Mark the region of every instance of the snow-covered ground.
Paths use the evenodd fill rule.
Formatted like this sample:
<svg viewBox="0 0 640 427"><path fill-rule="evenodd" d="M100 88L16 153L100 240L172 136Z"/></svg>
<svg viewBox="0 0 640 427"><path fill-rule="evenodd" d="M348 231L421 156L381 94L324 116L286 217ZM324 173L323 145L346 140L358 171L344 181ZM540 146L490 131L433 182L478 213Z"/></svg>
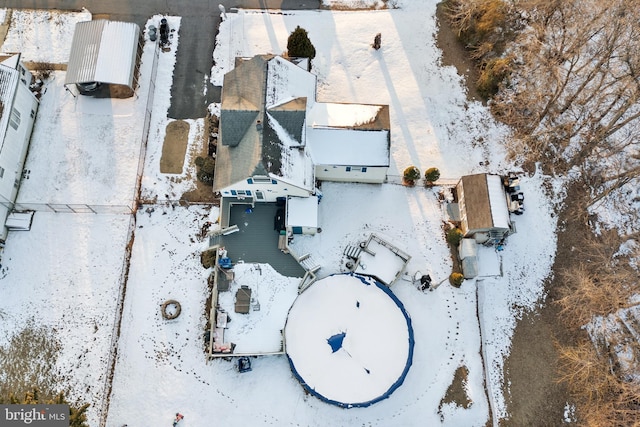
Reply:
<svg viewBox="0 0 640 427"><path fill-rule="evenodd" d="M293 248L300 253L309 252L323 265L322 275L340 271L344 246L365 240L373 231L411 255L406 276L391 287L411 317L415 337L414 360L403 385L385 400L370 407L345 410L306 395L292 374L285 356L255 358L251 373L240 374L225 360L206 362L203 350L207 272L199 264L199 252L208 245L200 236L201 227L218 216L217 208L158 205L138 211L107 425L143 426L168 424L178 410L186 416L181 425L369 425L392 426L431 425L486 425L490 404L495 417L505 417L502 368L519 309L536 305L542 297L542 280L549 274L555 251L555 224L551 203L544 194L544 177L537 175L521 180L529 210L517 220L517 231L503 252L480 248L483 280L466 281L459 290L445 283L433 292L421 293L407 279L417 272L430 272L436 283L447 278L452 266L442 230L443 211L434 188L324 183L319 215L322 234L295 239ZM298 24L307 30L317 52L313 70L318 76L319 101L390 104L392 175L398 176L406 166L439 167L444 178L455 179L464 174L483 171L502 172L509 168L501 145L509 133L493 121L488 110L479 103L467 101L461 79L453 68L440 66L440 51L435 47L435 0L397 3L398 9L365 11L297 11L284 14L242 10L229 14L221 26L214 55L213 84L220 84L234 57L285 51L287 36ZM91 401L90 425L98 425L104 394L102 386L107 365L130 217L126 215L60 214L36 212L32 232L12 232L7 240L3 265L1 312L9 314L0 327L0 345L32 318L56 330L63 343L59 369L75 368L68 374L73 396ZM30 202L130 204L134 186L148 86L152 49L148 43L143 56L143 82L138 98L124 101L126 114L116 114L108 126L102 113L81 112L89 100L76 101L59 87L63 72L47 82L32 145L46 151L47 157L31 153L26 167L32 171L21 197ZM148 199L179 195L189 187L186 167L181 175L160 175L158 164L166 125L175 52L179 42L176 36L169 52L160 54L153 107L141 192ZM441 402L459 366L469 369L465 389L471 404L468 408ZM261 279L250 264L236 268L239 279L297 287L298 280L282 277L271 268L261 268ZM168 298L180 300L183 313L174 321L164 321L158 306ZM196 141L201 119L191 121L190 145ZM369 46L377 32L382 32L382 48L377 52ZM90 149L107 143L111 153ZM171 28L179 28L180 19L171 17ZM97 131L86 141L92 123ZM265 286L260 287L261 298L267 298ZM29 46L14 46L13 50L29 50Z"/></svg>

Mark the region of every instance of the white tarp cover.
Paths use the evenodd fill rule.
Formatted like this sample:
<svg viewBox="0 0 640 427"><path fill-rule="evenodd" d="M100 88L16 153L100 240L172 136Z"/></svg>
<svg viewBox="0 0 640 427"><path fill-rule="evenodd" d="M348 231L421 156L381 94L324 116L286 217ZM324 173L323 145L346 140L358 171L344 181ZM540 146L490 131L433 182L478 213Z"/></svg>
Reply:
<svg viewBox="0 0 640 427"><path fill-rule="evenodd" d="M468 257L475 257L477 254L477 244L475 239L471 238L467 238L461 240L459 247L459 256L461 260L463 260Z"/></svg>
<svg viewBox="0 0 640 427"><path fill-rule="evenodd" d="M124 85L133 88L134 74L138 42L141 29L134 23L99 20L76 23L66 75L65 84L96 82Z"/></svg>

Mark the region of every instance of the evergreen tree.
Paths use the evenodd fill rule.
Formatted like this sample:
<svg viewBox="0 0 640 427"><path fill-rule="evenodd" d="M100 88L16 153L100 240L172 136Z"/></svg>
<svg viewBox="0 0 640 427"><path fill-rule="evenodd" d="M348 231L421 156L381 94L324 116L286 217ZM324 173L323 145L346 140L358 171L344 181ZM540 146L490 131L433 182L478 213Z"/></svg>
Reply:
<svg viewBox="0 0 640 427"><path fill-rule="evenodd" d="M426 170L424 175L425 181L428 185L432 185L435 182L440 178L440 172L438 168L433 167Z"/></svg>
<svg viewBox="0 0 640 427"><path fill-rule="evenodd" d="M315 48L308 37L308 32L299 26L290 34L287 43L288 57L305 57L311 59L315 58L316 54Z"/></svg>

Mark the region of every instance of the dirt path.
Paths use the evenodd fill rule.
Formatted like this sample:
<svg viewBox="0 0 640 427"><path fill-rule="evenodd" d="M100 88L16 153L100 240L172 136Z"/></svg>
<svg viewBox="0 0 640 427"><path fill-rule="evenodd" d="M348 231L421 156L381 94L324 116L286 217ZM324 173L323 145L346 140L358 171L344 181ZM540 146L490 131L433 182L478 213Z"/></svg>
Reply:
<svg viewBox="0 0 640 427"><path fill-rule="evenodd" d="M479 74L474 63L470 58L468 53L457 37L456 33L448 24L445 14L446 13L444 3L438 3L436 11L436 16L438 24L438 31L436 35L436 44L443 51L442 61L442 65L447 66L455 66L458 74L464 78L465 83L467 90L467 100L483 101L476 89L475 82L478 80Z"/></svg>
<svg viewBox="0 0 640 427"><path fill-rule="evenodd" d="M513 336L511 353L505 364L505 382L510 384L510 390L505 392L509 402L508 407L512 417L503 426L557 426L563 424L565 406L573 401L565 385L557 382L558 353L554 343L572 344L576 339L575 333L565 327L558 313L558 308L553 302L556 297L556 289L562 285L558 272L579 261L575 248L581 244L581 236L591 232L587 224L587 217L574 214L582 211L580 196L586 194L584 188L574 188L567 191L568 196L564 202L565 206L559 217L558 245L553 270L556 274L545 285L547 300L542 308L525 316L518 323Z"/></svg>

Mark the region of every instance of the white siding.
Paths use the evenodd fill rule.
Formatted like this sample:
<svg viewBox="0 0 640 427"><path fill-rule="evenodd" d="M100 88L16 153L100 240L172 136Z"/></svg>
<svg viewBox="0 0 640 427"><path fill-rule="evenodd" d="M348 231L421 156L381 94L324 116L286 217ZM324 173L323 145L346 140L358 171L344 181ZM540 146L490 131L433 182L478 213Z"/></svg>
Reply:
<svg viewBox="0 0 640 427"><path fill-rule="evenodd" d="M250 178L236 183L222 189L220 192L223 197L252 197L255 202L275 202L278 197L285 197L289 196L306 197L310 196L310 191L271 176L269 179L256 179ZM257 193L258 191L262 192L263 198L258 200Z"/></svg>
<svg viewBox="0 0 640 427"><path fill-rule="evenodd" d="M316 165L315 170L316 179L327 181L352 182L369 183L382 183L386 181L388 167L366 167L366 172L362 172L362 166L347 166L325 165ZM350 168L349 172L346 168Z"/></svg>
<svg viewBox="0 0 640 427"><path fill-rule="evenodd" d="M11 115L14 109L20 114L20 120L17 130L8 124L0 153L0 175L0 222L2 226L0 236L1 240L6 238L6 230L3 226L16 198L24 165L38 105L37 100L25 85L19 84L16 88L16 94L12 104L6 106L7 110L3 114ZM32 112L35 117L31 118Z"/></svg>

